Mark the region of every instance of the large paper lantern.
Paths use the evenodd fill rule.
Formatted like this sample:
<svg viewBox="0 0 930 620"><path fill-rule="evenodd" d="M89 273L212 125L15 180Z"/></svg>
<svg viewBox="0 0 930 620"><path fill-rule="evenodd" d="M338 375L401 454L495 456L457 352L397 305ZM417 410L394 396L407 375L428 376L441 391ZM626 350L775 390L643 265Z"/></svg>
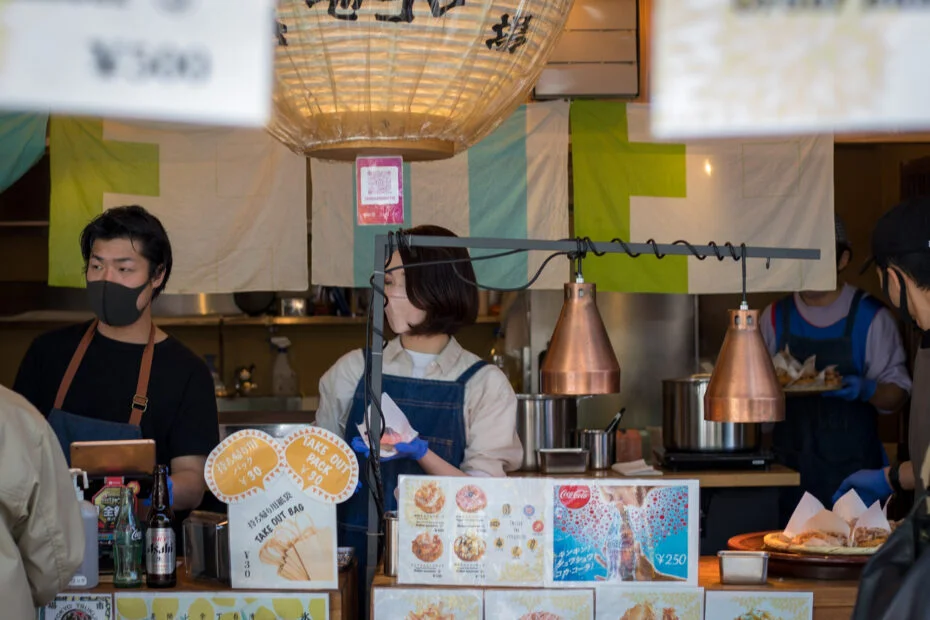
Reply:
<svg viewBox="0 0 930 620"><path fill-rule="evenodd" d="M274 115L269 131L298 154L331 159L353 159L360 154L399 154L410 160L442 159L463 151L489 133L520 104L526 101L563 28L574 0L279 0L277 11L277 43L275 61Z"/></svg>

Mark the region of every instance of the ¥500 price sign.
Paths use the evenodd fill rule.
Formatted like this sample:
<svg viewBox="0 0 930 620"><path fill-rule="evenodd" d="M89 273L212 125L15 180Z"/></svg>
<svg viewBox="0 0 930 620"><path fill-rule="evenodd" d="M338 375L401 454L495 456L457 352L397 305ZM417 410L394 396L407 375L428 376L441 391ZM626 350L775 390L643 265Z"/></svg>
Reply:
<svg viewBox="0 0 930 620"><path fill-rule="evenodd" d="M234 3L223 0L0 0L0 108L200 123L261 127L270 115L273 44L270 24L274 8L274 0L252 0Z"/></svg>

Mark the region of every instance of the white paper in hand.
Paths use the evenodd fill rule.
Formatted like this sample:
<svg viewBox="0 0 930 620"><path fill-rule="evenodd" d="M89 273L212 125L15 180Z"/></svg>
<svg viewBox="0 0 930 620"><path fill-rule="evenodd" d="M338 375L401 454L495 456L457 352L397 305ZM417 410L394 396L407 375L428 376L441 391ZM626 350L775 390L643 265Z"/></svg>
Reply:
<svg viewBox="0 0 930 620"><path fill-rule="evenodd" d="M380 444L380 454L382 458L391 457L397 454L394 445L398 443L408 443L418 436L417 431L412 428L405 414L387 393L383 393L381 401L381 407L384 418L384 426ZM367 424L363 422L357 426L361 436L366 445L370 448L368 440ZM373 412L369 405L369 416L378 414Z"/></svg>

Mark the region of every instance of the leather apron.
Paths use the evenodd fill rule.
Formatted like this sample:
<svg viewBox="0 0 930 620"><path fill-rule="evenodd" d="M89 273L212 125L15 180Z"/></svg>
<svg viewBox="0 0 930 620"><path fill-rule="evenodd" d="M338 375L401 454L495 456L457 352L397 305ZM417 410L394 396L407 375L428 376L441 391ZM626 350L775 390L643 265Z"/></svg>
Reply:
<svg viewBox="0 0 930 620"><path fill-rule="evenodd" d="M135 394L131 401L129 423L119 423L72 414L62 409L68 391L87 350L96 332L98 321L94 320L86 331L73 355L60 384L53 407L48 416L48 421L57 436L68 464L70 466L70 446L72 442L96 441L131 440L142 439L140 423L148 405L147 393L154 351L155 325L151 327L148 341L144 349Z"/></svg>

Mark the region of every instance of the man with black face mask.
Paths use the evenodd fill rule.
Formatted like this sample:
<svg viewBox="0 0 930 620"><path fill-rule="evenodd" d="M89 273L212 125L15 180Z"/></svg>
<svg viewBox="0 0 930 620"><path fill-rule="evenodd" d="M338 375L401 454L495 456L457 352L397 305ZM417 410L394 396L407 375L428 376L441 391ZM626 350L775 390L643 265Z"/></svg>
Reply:
<svg viewBox="0 0 930 620"><path fill-rule="evenodd" d="M877 499L885 499L894 492L916 489L918 499L923 490L923 483L915 473L919 471L927 448L930 443L930 338L926 332L930 327L930 196L900 203L884 215L876 225L872 238L873 257L884 292L905 322L913 324L924 334L915 363L909 422L909 450L912 460L880 469L866 469L855 472L844 481L836 493L837 498L850 489L854 489L870 503Z"/></svg>
<svg viewBox="0 0 930 620"><path fill-rule="evenodd" d="M45 415L58 438L67 459L71 442L136 439L142 438L155 440L157 462L170 467L169 494L175 511L185 511L198 507L205 491L203 472L207 454L218 444L217 410L211 374L205 363L176 340L157 328L152 321L151 302L164 290L172 269L172 253L168 236L160 221L140 206L109 209L86 226L79 241L85 264L88 300L97 320L44 334L33 341L20 366L14 387Z"/></svg>

